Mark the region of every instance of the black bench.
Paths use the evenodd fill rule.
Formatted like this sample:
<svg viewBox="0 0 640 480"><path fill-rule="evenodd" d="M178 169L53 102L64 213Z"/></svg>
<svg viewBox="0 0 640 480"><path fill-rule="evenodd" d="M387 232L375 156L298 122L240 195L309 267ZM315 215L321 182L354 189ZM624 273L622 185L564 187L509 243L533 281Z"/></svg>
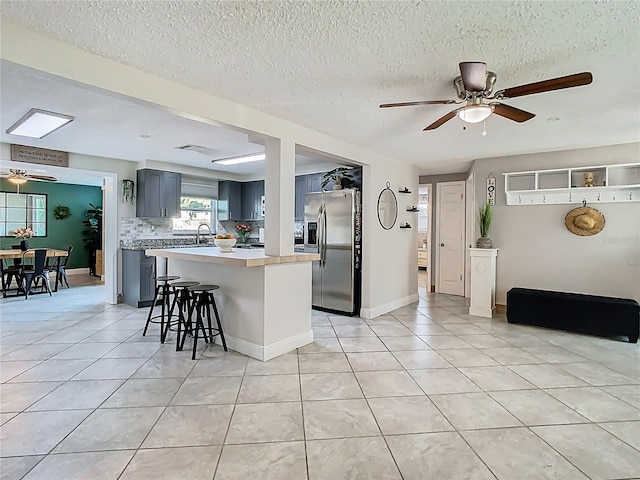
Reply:
<svg viewBox="0 0 640 480"><path fill-rule="evenodd" d="M635 300L570 293L520 288L513 288L507 292L506 316L509 323L531 325L565 330L601 336L628 336L630 343L637 343L640 332L640 305Z"/></svg>

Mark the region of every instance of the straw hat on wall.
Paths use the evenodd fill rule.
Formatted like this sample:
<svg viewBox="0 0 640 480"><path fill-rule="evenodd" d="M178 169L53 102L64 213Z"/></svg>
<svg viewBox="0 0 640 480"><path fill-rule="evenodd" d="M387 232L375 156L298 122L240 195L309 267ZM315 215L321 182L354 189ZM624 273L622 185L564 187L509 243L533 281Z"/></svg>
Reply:
<svg viewBox="0 0 640 480"><path fill-rule="evenodd" d="M565 216L565 225L569 231L576 235L583 236L591 236L597 234L604 228L605 222L605 218L603 214L597 210L587 206L573 209Z"/></svg>

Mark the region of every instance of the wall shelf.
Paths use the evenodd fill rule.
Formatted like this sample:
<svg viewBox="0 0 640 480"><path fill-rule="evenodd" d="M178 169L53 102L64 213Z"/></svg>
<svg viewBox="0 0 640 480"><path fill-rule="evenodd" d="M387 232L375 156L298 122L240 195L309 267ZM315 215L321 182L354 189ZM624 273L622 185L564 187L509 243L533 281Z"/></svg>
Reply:
<svg viewBox="0 0 640 480"><path fill-rule="evenodd" d="M506 201L508 205L572 204L586 202L590 204L597 203L640 202L640 163L571 168L508 173L504 173ZM583 186L586 172L592 173L594 186L590 187Z"/></svg>
<svg viewBox="0 0 640 480"><path fill-rule="evenodd" d="M403 193L408 194L413 193L407 188L406 188L402 190L398 190L398 193Z"/></svg>
<svg viewBox="0 0 640 480"><path fill-rule="evenodd" d="M418 212L421 211L417 208L407 208L406 211L409 212Z"/></svg>
<svg viewBox="0 0 640 480"><path fill-rule="evenodd" d="M405 223L404 225L400 225L400 227L398 228L405 229L410 229L412 228L410 224Z"/></svg>

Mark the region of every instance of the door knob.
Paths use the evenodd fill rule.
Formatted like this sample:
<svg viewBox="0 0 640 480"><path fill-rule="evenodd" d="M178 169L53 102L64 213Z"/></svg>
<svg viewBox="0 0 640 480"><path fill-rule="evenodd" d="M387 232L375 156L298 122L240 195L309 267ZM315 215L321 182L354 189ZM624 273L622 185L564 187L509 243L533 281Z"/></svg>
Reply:
<svg viewBox="0 0 640 480"><path fill-rule="evenodd" d="M441 243L440 246L443 247L446 245L443 243Z"/></svg>

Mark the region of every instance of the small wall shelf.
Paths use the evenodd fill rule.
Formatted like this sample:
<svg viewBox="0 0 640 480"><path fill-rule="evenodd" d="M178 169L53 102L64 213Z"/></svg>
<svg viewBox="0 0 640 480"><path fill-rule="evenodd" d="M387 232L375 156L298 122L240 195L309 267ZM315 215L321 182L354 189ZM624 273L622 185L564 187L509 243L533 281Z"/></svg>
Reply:
<svg viewBox="0 0 640 480"><path fill-rule="evenodd" d="M398 190L398 193L403 193L408 194L412 193L408 188L404 188L406 189Z"/></svg>
<svg viewBox="0 0 640 480"><path fill-rule="evenodd" d="M401 224L399 228L404 229L410 229L412 228L410 224L406 223L402 225Z"/></svg>
<svg viewBox="0 0 640 480"><path fill-rule="evenodd" d="M640 202L640 163L601 166L505 173L505 190L507 205L571 204L586 202L591 204L596 203L629 202ZM584 175L588 172L592 173L594 186L590 187L584 187Z"/></svg>
<svg viewBox="0 0 640 480"><path fill-rule="evenodd" d="M406 211L409 212L418 212L421 211L417 208L407 208Z"/></svg>

